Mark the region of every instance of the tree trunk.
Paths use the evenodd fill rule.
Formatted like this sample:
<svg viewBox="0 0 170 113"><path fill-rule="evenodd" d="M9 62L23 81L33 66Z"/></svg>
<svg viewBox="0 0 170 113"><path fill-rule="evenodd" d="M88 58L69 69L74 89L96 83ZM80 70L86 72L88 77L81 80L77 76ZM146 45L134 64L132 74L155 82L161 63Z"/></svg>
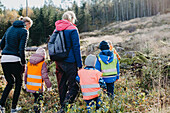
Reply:
<svg viewBox="0 0 170 113"><path fill-rule="evenodd" d="M159 13L160 3L160 2L161 1L157 0L157 13Z"/></svg>
<svg viewBox="0 0 170 113"><path fill-rule="evenodd" d="M139 6L140 1L138 0L137 1L137 16L139 19L139 15L140 11L139 12L140 4Z"/></svg>
<svg viewBox="0 0 170 113"><path fill-rule="evenodd" d="M120 7L122 11L121 10L122 14L122 21L124 21L124 9L123 0L121 0L120 5Z"/></svg>
<svg viewBox="0 0 170 113"><path fill-rule="evenodd" d="M114 1L114 19L117 20L117 10L116 5L116 1Z"/></svg>
<svg viewBox="0 0 170 113"><path fill-rule="evenodd" d="M143 17L143 0L140 0L140 17Z"/></svg>
<svg viewBox="0 0 170 113"><path fill-rule="evenodd" d="M136 0L133 0L133 10L134 14L133 12L133 18L136 18Z"/></svg>
<svg viewBox="0 0 170 113"><path fill-rule="evenodd" d="M146 14L146 1L144 0L143 3L143 15L145 18Z"/></svg>
<svg viewBox="0 0 170 113"><path fill-rule="evenodd" d="M149 16L149 0L147 0L147 16Z"/></svg>
<svg viewBox="0 0 170 113"><path fill-rule="evenodd" d="M165 11L165 2L166 1L162 0L162 6L163 4L162 8L163 14Z"/></svg>
<svg viewBox="0 0 170 113"><path fill-rule="evenodd" d="M119 21L119 2L117 0L116 4L117 12L117 21Z"/></svg>
<svg viewBox="0 0 170 113"><path fill-rule="evenodd" d="M152 2L153 1L149 0L149 16L153 15L152 14Z"/></svg>
<svg viewBox="0 0 170 113"><path fill-rule="evenodd" d="M128 21L129 19L129 11L128 13L129 9L129 0L125 0L127 1L126 4L126 17Z"/></svg>

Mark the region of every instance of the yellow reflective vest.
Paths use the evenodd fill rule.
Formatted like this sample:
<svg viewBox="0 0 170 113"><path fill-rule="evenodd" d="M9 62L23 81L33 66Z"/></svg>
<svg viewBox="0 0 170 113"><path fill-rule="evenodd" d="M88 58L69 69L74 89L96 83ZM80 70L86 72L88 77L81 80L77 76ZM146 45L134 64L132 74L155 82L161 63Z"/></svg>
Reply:
<svg viewBox="0 0 170 113"><path fill-rule="evenodd" d="M114 58L112 62L107 64L102 61L99 55L98 56L99 61L101 65L101 71L103 74L103 76L114 75L118 74L117 73L117 67L116 69L117 63L117 58L116 54L114 54Z"/></svg>

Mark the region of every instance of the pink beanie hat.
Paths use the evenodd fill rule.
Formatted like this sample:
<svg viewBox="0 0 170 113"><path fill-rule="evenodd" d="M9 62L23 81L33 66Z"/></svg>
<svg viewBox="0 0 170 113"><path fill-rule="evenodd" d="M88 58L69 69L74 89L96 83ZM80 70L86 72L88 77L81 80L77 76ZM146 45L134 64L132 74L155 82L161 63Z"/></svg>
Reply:
<svg viewBox="0 0 170 113"><path fill-rule="evenodd" d="M45 49L44 49L41 47L40 47L36 50L36 54L38 54L44 57L46 57L46 54Z"/></svg>

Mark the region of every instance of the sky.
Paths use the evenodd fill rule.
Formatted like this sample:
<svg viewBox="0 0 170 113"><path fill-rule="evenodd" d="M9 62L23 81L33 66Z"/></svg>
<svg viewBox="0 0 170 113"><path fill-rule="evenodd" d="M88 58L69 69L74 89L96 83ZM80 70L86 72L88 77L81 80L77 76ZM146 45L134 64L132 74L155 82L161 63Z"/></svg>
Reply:
<svg viewBox="0 0 170 113"><path fill-rule="evenodd" d="M20 9L21 5L24 9L26 6L26 0L0 0L2 4L7 8L5 9ZM28 6L31 7L35 6L36 7L40 7L44 5L44 2L45 0L28 0ZM59 6L59 3L62 1L60 0L52 0L54 4L54 5ZM49 0L46 0L47 1Z"/></svg>

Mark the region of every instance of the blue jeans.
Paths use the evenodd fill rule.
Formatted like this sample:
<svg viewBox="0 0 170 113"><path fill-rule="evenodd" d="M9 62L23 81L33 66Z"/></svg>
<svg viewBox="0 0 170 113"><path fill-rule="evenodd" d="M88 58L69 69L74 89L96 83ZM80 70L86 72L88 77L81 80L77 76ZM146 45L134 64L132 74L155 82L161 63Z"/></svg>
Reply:
<svg viewBox="0 0 170 113"><path fill-rule="evenodd" d="M94 101L96 102L96 109L99 109L100 107L101 101L100 97L96 97L96 98L89 100L84 100L86 103L88 113L90 113L90 111L89 111L94 104L95 104Z"/></svg>
<svg viewBox="0 0 170 113"><path fill-rule="evenodd" d="M107 89L107 94L109 97L114 98L114 82L112 83L106 83Z"/></svg>

